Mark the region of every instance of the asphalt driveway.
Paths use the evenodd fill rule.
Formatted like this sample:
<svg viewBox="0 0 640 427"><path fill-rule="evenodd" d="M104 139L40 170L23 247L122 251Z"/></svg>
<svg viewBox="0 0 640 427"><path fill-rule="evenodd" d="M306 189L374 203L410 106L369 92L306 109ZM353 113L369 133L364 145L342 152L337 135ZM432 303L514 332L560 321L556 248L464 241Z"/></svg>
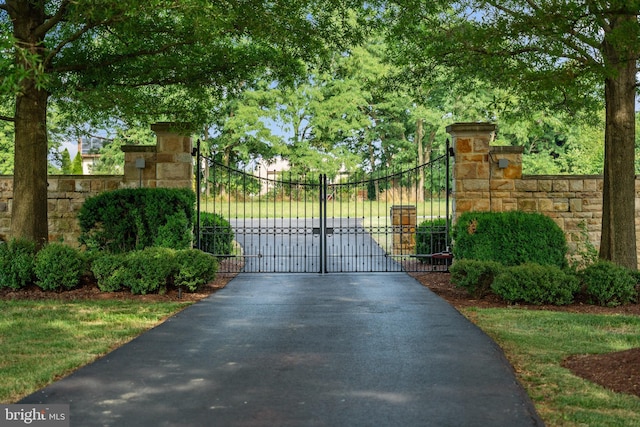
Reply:
<svg viewBox="0 0 640 427"><path fill-rule="evenodd" d="M328 426L484 426L539 426L543 424L498 346L448 304L404 273L358 274L240 274L224 288L92 364L26 398L21 403L63 403L71 405L71 426Z"/></svg>

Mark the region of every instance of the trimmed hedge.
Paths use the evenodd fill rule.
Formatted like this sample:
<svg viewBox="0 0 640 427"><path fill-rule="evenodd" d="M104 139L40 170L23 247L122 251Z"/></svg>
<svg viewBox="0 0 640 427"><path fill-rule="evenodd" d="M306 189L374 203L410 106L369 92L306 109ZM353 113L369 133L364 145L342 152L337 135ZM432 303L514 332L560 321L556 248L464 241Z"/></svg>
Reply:
<svg viewBox="0 0 640 427"><path fill-rule="evenodd" d="M233 244L234 234L230 222L219 214L213 213L201 212L200 217L200 221L201 249L205 252L219 256L221 255L225 256L231 254L233 250Z"/></svg>
<svg viewBox="0 0 640 427"><path fill-rule="evenodd" d="M85 201L79 213L78 218L81 230L79 241L90 250L100 250L117 253L139 250L152 246L169 246L175 249L183 249L190 246L192 238L192 231L195 213L195 193L189 189L143 188L141 189L125 189L102 193Z"/></svg>
<svg viewBox="0 0 640 427"><path fill-rule="evenodd" d="M494 293L510 303L518 303L522 302L537 305L547 304L564 305L572 303L576 294L580 288L580 282L577 276L552 265L542 265L531 263L524 264L507 268L496 277L491 287Z"/></svg>
<svg viewBox="0 0 640 427"><path fill-rule="evenodd" d="M37 254L35 258L35 267L36 285L45 290L52 290L71 289L77 287L86 271L86 263L82 253L80 251L62 243L49 243L42 248Z"/></svg>
<svg viewBox="0 0 640 427"><path fill-rule="evenodd" d="M184 287L189 291L193 292L214 278L217 270L217 262L214 257L196 249L175 250L168 248L150 247L143 250L119 254L106 253L96 256L92 264L91 269L101 290L107 292L113 292L129 288L132 294L165 293L169 285Z"/></svg>
<svg viewBox="0 0 640 427"><path fill-rule="evenodd" d="M583 284L583 291L589 303L612 307L636 301L638 295L636 286L637 282L632 272L628 269L610 262L601 260L587 267L579 273Z"/></svg>
<svg viewBox="0 0 640 427"><path fill-rule="evenodd" d="M506 266L513 266L528 263L535 263L543 265L554 265L561 268L567 267L567 245L564 233L552 219L542 214L513 211L500 213L482 212L466 212L459 217L453 231L454 242L453 253L455 259L470 259L499 262Z"/></svg>

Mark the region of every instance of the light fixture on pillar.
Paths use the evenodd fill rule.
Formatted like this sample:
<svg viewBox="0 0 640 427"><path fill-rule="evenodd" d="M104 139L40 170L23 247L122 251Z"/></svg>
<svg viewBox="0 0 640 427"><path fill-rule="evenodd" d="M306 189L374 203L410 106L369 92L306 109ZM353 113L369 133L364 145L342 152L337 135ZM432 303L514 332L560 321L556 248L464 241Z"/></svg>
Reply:
<svg viewBox="0 0 640 427"><path fill-rule="evenodd" d="M506 169L509 165L509 160L504 158L500 159L498 159L498 167L501 169Z"/></svg>

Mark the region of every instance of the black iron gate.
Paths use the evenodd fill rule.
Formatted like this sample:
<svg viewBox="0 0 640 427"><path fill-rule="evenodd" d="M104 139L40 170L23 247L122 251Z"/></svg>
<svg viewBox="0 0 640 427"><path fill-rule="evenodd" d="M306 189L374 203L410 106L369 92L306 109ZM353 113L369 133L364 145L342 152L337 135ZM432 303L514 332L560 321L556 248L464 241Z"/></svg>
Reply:
<svg viewBox="0 0 640 427"><path fill-rule="evenodd" d="M349 272L445 271L450 263L450 171L448 143L445 154L426 164L401 172L368 176L360 180L351 180L344 174L331 179L325 174L313 176L294 176L288 171L263 171L259 173L249 173L232 169L198 155L200 170L198 182L198 216L196 230L198 247L220 258L220 272L281 272L314 273Z"/></svg>

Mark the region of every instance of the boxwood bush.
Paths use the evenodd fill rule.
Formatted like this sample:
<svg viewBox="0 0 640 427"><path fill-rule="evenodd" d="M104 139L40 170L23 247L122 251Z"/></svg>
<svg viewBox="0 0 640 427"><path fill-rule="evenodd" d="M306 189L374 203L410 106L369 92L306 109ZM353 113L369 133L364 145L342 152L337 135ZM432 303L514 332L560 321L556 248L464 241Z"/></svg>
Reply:
<svg viewBox="0 0 640 427"><path fill-rule="evenodd" d="M596 304L604 306L617 306L636 301L637 299L637 283L636 278L632 272L626 268L617 265L611 262L602 260L588 266L580 272L580 277L582 281L584 294L590 304Z"/></svg>
<svg viewBox="0 0 640 427"><path fill-rule="evenodd" d="M451 282L458 287L464 288L471 295L477 298L481 298L492 292L491 288L496 276L500 274L505 268L502 264L494 261L484 261L463 259L455 261L450 269L451 277Z"/></svg>
<svg viewBox="0 0 640 427"><path fill-rule="evenodd" d="M542 265L531 263L526 263L521 265L505 268L501 273L497 275L491 287L494 293L506 301L512 303L522 302L537 305L545 304L564 305L572 303L580 287L580 281L576 275L553 265Z"/></svg>
<svg viewBox="0 0 640 427"><path fill-rule="evenodd" d="M156 245L168 245L180 249L190 246L195 210L195 193L189 189L144 188L142 189L125 189L102 193L85 201L79 213L78 218L81 230L79 241L90 250L101 250L116 253L139 250Z"/></svg>
<svg viewBox="0 0 640 427"><path fill-rule="evenodd" d="M213 279L217 270L217 263L215 257L195 249L175 250L168 248L150 247L142 250L119 254L103 253L94 258L91 269L97 281L98 286L102 291L111 292L128 289L134 294L162 293L166 292L168 286L173 285L183 287L188 291L195 291L200 287Z"/></svg>
<svg viewBox="0 0 640 427"><path fill-rule="evenodd" d="M86 264L83 254L77 249L61 243L49 243L42 248L37 254L35 258L35 267L36 285L45 290L52 290L71 289L79 285L82 277L86 271Z"/></svg>
<svg viewBox="0 0 640 427"><path fill-rule="evenodd" d="M205 252L219 256L222 255L231 255L233 248L233 244L234 234L229 221L220 215L215 213L210 213L202 212L200 218L201 249Z"/></svg>
<svg viewBox="0 0 640 427"><path fill-rule="evenodd" d="M6 287L17 290L26 286L32 283L34 279L34 273L36 246L35 243L24 239L15 239L8 242L0 242L0 288Z"/></svg>
<svg viewBox="0 0 640 427"><path fill-rule="evenodd" d="M176 263L176 271L174 275L174 285L180 287L184 287L189 291L194 292L203 285L214 279L218 266L216 258L210 254L197 250L184 250L177 251L175 259Z"/></svg>
<svg viewBox="0 0 640 427"><path fill-rule="evenodd" d="M506 266L512 266L528 263L535 263L543 265L554 265L561 268L567 267L567 245L564 233L552 219L542 214L513 211L500 213L484 212L466 212L459 217L454 228L454 241L453 254L455 259L473 259L487 261L496 261Z"/></svg>

